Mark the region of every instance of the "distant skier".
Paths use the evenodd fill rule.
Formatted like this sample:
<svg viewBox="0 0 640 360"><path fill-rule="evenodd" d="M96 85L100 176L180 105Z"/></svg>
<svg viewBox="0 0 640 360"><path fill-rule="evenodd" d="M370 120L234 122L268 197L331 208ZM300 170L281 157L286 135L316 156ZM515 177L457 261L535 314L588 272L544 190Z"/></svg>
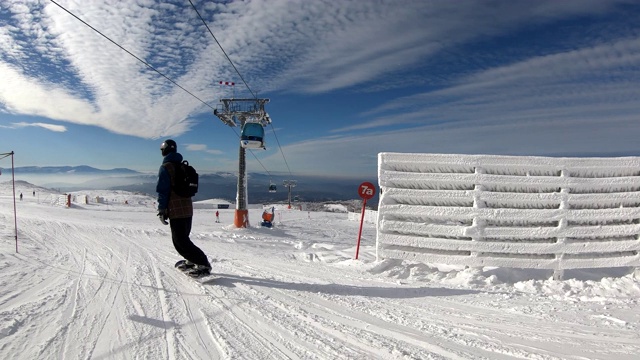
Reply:
<svg viewBox="0 0 640 360"><path fill-rule="evenodd" d="M215 215L216 217L216 223L217 223L221 222L219 220L219 211L216 211Z"/></svg>
<svg viewBox="0 0 640 360"><path fill-rule="evenodd" d="M181 154L177 152L177 145L175 141L168 139L162 143L160 148L164 158L159 170L156 190L158 194L158 217L164 225L170 224L173 245L177 251L184 259L176 263L176 267L186 272L193 277L205 276L210 274L211 266L204 252L191 241L189 237L192 225L193 205L191 198L177 195L173 190L173 184L175 184L175 164L182 162L183 158ZM169 223L165 220L169 219Z"/></svg>
<svg viewBox="0 0 640 360"><path fill-rule="evenodd" d="M23 196L23 195L24 194L20 193L19 197L22 202Z"/></svg>

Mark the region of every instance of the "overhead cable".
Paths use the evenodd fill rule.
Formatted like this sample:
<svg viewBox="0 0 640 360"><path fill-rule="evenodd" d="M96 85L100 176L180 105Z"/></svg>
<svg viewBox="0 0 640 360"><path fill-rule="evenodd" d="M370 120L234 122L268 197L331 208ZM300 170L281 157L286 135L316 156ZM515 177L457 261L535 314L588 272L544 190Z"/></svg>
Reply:
<svg viewBox="0 0 640 360"><path fill-rule="evenodd" d="M211 35L218 45L225 56L240 78L254 98L257 98L257 96L251 89L237 68L226 52L209 27L206 22L197 9L194 4L191 0L189 2L200 19Z"/></svg>
<svg viewBox="0 0 640 360"><path fill-rule="evenodd" d="M98 30L59 4L53 0L49 0L54 4L81 22L88 27L102 36L109 41L114 44L133 57L175 85L211 109L216 109L198 97L161 72L144 60L134 54L113 40L108 37Z"/></svg>

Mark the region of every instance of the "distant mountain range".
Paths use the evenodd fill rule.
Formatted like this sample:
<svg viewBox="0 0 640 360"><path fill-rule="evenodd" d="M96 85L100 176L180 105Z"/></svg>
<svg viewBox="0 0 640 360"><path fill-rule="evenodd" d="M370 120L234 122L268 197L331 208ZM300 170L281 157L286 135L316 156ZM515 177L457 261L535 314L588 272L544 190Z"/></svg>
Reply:
<svg viewBox="0 0 640 360"><path fill-rule="evenodd" d="M147 194L155 196L155 189L157 178L157 174L143 173L130 169L122 168L103 170L87 166L52 166L44 167L30 166L15 168L16 179L26 180L33 184L62 191L99 190L123 190ZM341 201L359 199L357 191L360 184L364 181L378 182L374 179L332 178L315 176L299 176L292 179L297 181L297 186L291 188L292 201L297 197L298 201L314 202L335 201ZM288 202L288 189L283 184L283 180L293 180L288 176L271 176L260 173L249 173L247 182L249 203ZM231 202L235 202L237 187L237 175L229 172L217 172L215 173L200 173L200 184L198 194L194 197L195 201L215 198L225 199ZM269 191L269 184L275 184L277 189L275 193ZM368 204L373 205L377 203L377 197L368 201Z"/></svg>
<svg viewBox="0 0 640 360"><path fill-rule="evenodd" d="M96 173L105 174L140 174L140 172L125 168L118 168L106 170L99 169L84 165L79 166L53 166L41 167L37 166L15 167L15 173L40 174L67 174L71 173L82 174L98 174Z"/></svg>

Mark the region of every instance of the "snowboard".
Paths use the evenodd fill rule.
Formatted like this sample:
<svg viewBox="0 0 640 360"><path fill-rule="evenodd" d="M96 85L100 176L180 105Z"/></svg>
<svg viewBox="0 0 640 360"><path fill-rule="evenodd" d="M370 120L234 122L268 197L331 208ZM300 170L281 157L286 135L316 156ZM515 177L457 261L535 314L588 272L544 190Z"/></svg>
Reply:
<svg viewBox="0 0 640 360"><path fill-rule="evenodd" d="M199 270L195 269L195 264L188 264L187 265L186 260L179 260L175 265L176 269L177 269L186 275L192 278L202 278L211 276L210 272L197 271Z"/></svg>

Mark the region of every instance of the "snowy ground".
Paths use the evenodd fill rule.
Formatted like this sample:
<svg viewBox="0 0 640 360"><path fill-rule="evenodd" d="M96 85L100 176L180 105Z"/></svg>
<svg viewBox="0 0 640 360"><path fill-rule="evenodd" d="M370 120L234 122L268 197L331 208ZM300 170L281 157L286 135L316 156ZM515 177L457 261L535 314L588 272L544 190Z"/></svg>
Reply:
<svg viewBox="0 0 640 360"><path fill-rule="evenodd" d="M206 280L192 280L173 268L178 258L171 244L169 227L161 225L155 216L154 199L123 192L77 192L107 198L107 204L75 204L70 209L51 205L49 191L21 185L24 199L17 202L19 253L15 251L13 208L9 183L1 183L0 196L0 359L483 359L640 359L640 283L629 268L566 272L567 281L552 281L546 271L450 269L405 261L375 261L375 226L364 225L359 261L354 259L359 223L347 220L347 214L277 210L274 229L259 228L260 210L250 210L252 228L236 229L232 225L233 210L220 210L221 223L215 223L215 210L197 209L191 238L210 256L215 276Z"/></svg>

